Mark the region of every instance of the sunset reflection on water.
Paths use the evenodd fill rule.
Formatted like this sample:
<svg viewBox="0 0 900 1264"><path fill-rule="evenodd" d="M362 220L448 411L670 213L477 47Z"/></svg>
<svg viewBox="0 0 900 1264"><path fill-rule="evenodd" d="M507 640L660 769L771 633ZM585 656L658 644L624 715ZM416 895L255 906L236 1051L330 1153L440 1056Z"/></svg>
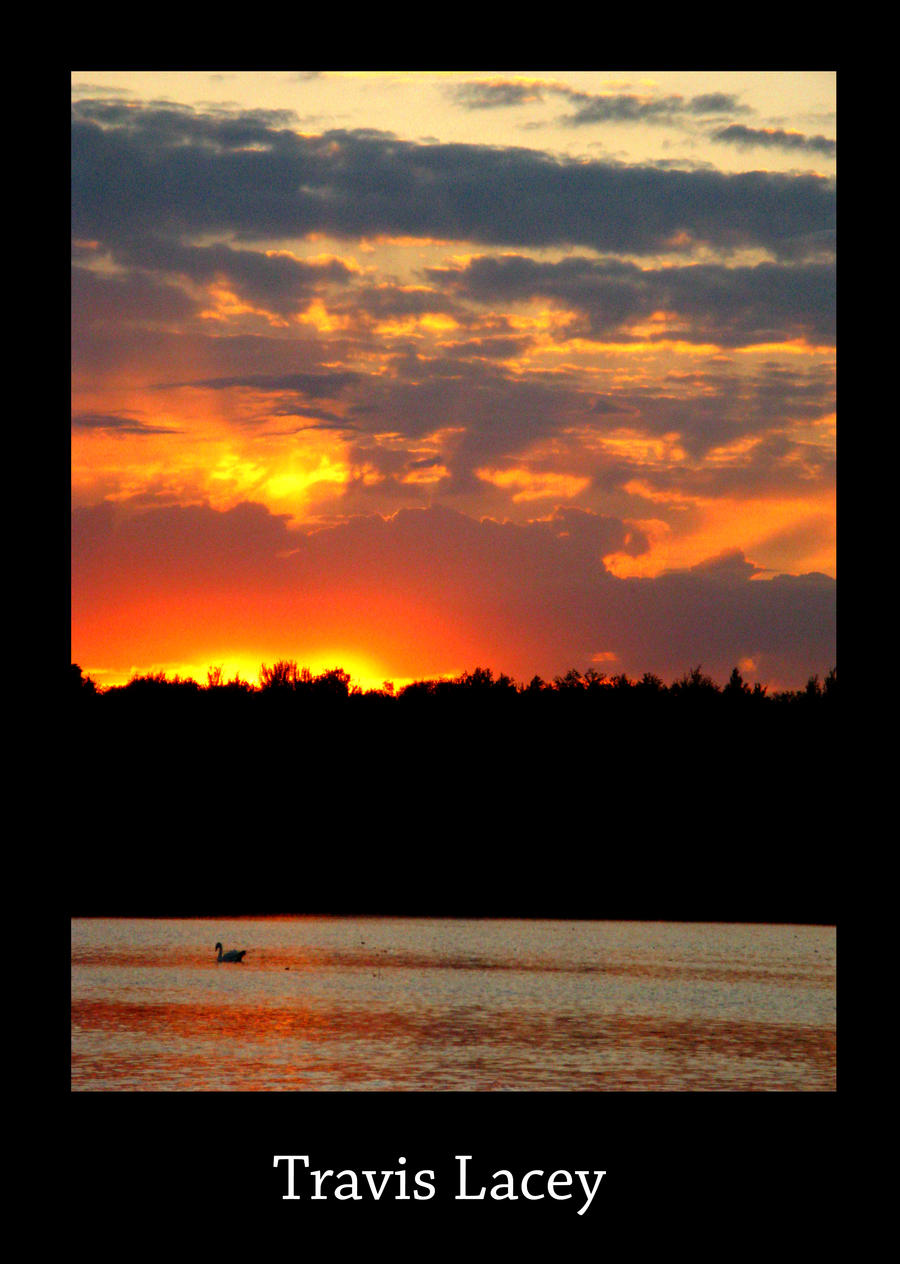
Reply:
<svg viewBox="0 0 900 1264"><path fill-rule="evenodd" d="M834 1090L836 1072L834 927L389 918L232 919L228 920L76 919L72 922L72 1088L79 1090ZM216 941L249 949L242 965L217 965L210 946Z"/></svg>

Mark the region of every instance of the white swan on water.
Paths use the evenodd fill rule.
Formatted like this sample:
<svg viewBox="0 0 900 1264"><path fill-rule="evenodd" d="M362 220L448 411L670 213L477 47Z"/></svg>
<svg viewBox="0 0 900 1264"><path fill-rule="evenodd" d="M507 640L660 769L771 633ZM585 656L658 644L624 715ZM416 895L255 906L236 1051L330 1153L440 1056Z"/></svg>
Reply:
<svg viewBox="0 0 900 1264"><path fill-rule="evenodd" d="M215 950L218 954L217 959L218 963L228 962L229 963L240 963L245 955L247 950L232 950L223 954L221 942L215 943Z"/></svg>

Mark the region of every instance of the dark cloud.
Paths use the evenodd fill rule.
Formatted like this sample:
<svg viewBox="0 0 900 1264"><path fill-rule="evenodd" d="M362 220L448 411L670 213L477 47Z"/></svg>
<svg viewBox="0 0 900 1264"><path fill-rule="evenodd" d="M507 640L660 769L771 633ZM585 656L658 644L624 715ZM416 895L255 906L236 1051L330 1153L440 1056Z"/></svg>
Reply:
<svg viewBox="0 0 900 1264"><path fill-rule="evenodd" d="M458 105L475 110L505 108L544 101L551 97L559 97L576 106L575 112L562 119L567 125L578 126L599 122L670 122L686 116L745 113L747 109L733 94L719 93L700 94L689 99L676 94L661 97L648 94L622 93L587 93L553 81L525 81L517 80L474 81L449 87L446 92Z"/></svg>
<svg viewBox="0 0 900 1264"><path fill-rule="evenodd" d="M591 402L589 412L597 416L615 416L619 417L632 415L637 411L634 405L624 400L601 396L597 396Z"/></svg>
<svg viewBox="0 0 900 1264"><path fill-rule="evenodd" d="M126 106L113 101L88 100L74 103L72 131L72 225L76 238L123 244L144 233L183 240L201 233L228 233L237 241L298 237L317 231L338 236L397 234L519 246L580 245L608 252L647 253L700 243L724 250L756 245L778 253L780 241L834 227L834 186L819 176L753 172L685 171L560 159L536 151L465 144L413 144L383 133L336 131L306 136L251 114L221 115L162 105Z"/></svg>
<svg viewBox="0 0 900 1264"><path fill-rule="evenodd" d="M572 257L550 264L519 255L479 256L460 268L428 269L428 275L443 286L485 304L541 298L555 300L584 314L591 334L603 336L627 331L628 325L662 309L684 317L685 325L676 335L684 340L738 347L804 336L817 343L833 344L835 336L835 272L831 263L785 264L766 263L740 267L706 264L648 270L623 261ZM668 330L661 330L658 338L672 336Z"/></svg>
<svg viewBox="0 0 900 1264"><path fill-rule="evenodd" d="M236 388L247 388L261 392L290 393L312 399L332 398L360 380L360 375L351 371L271 374L250 374L194 379L182 382L168 382L164 384L166 390L189 385L214 390L228 390Z"/></svg>
<svg viewBox="0 0 900 1264"><path fill-rule="evenodd" d="M710 133L710 139L722 143L733 144L743 148L760 147L804 151L832 157L836 155L836 141L821 135L809 136L798 132L775 129L753 128L737 124L733 124Z"/></svg>
<svg viewBox="0 0 900 1264"><path fill-rule="evenodd" d="M102 273L86 267L74 265L71 274L71 295L73 326L82 334L103 325L114 331L126 325L162 324L181 322L194 316L200 308L198 302L177 285L145 274L116 274Z"/></svg>
<svg viewBox="0 0 900 1264"><path fill-rule="evenodd" d="M562 120L566 125L575 127L610 122L673 124L681 125L695 117L713 114L739 114L748 111L733 94L718 93L700 94L688 99L677 94L665 96L640 95L629 93L592 94L569 92L569 99L577 104L575 112Z"/></svg>
<svg viewBox="0 0 900 1264"><path fill-rule="evenodd" d="M625 580L633 601L634 623L630 650L636 661L690 661L692 646L697 650L694 659L720 681L728 674L727 661L749 659L757 663L756 674L764 680L774 678L783 684L798 688L818 663L829 663L825 671L835 664L835 581L824 575L812 574L798 578L782 576L751 580L740 554L716 566L698 567L689 572L675 572L652 579ZM667 637L667 646L660 657L660 638Z"/></svg>
<svg viewBox="0 0 900 1264"><path fill-rule="evenodd" d="M500 81L476 81L452 86L447 89L448 95L460 105L473 110L504 108L544 100L547 86L540 83L532 83L510 80Z"/></svg>
<svg viewBox="0 0 900 1264"><path fill-rule="evenodd" d="M407 376L383 376L366 383L356 402L348 407L348 416L371 432L398 432L411 439L424 437L452 427L460 431L446 460L457 478L467 480L476 467L522 452L538 439L561 431L584 417L591 400L574 381L520 377L485 359L453 360L439 357L411 368Z"/></svg>
<svg viewBox="0 0 900 1264"><path fill-rule="evenodd" d="M184 432L172 427L156 425L144 422L131 416L117 414L77 412L72 415L72 425L76 430L103 431L108 433L135 436L165 434L179 434Z"/></svg>
<svg viewBox="0 0 900 1264"><path fill-rule="evenodd" d="M149 234L117 245L114 255L116 262L130 268L164 273L202 285L223 281L243 300L277 314L287 314L304 305L322 284L341 285L347 283L353 276L351 269L340 259L304 261L285 255L246 249L236 250L224 244L208 246L190 246Z"/></svg>
<svg viewBox="0 0 900 1264"><path fill-rule="evenodd" d="M282 430L267 428L265 434L265 438L275 438L283 436L299 435L307 432L314 431L346 433L352 433L355 428L338 418L322 421L313 416L286 410L274 410L274 416L299 417L305 424L286 427Z"/></svg>
<svg viewBox="0 0 900 1264"><path fill-rule="evenodd" d="M701 661L706 672L723 681L736 663L750 657L759 663L763 678L799 686L817 665L822 674L834 663L834 581L820 575L750 579L757 569L737 551L686 572L672 572L654 579L617 580L603 565L604 552L644 546L625 522L567 508L546 521L521 525L474 519L447 509L401 510L388 519L372 514L309 533L289 530L286 521L257 505L243 505L222 514L206 507L168 507L125 516L105 505L76 511L73 518L74 636L85 608L100 617L122 600L121 577L144 596L149 611L189 601L195 645L178 651L202 653L204 619L227 629L241 606L257 609L262 643L282 642L284 654L302 654L303 638L330 635L347 645L347 619L352 618L354 648L376 650L384 643L383 614L375 594L389 599L408 670L396 674L421 674L476 666L486 652L495 666L521 679L590 667L596 654L614 654L613 668L634 676L653 670L669 681ZM417 611L414 637L402 624Z"/></svg>
<svg viewBox="0 0 900 1264"><path fill-rule="evenodd" d="M649 550L649 541L643 531L616 518L569 506L557 508L547 523L548 528L560 539L567 541L572 550L581 550L588 561L614 553L625 553L635 558Z"/></svg>
<svg viewBox="0 0 900 1264"><path fill-rule="evenodd" d="M694 461L701 461L712 450L751 436L759 440L744 458L722 467L717 463L694 470L682 466L654 469L651 480L657 488L698 494L734 491L739 487L764 486L774 477L807 484L828 476L833 460L833 451L799 443L786 433L796 423L813 423L834 410L834 366L818 366L790 371L769 363L748 371L706 372L682 380L679 374L652 385L636 386L602 397L606 413L614 414L618 405L626 425L648 435L677 435L680 444Z"/></svg>
<svg viewBox="0 0 900 1264"><path fill-rule="evenodd" d="M445 344L448 354L458 356L463 359L478 358L508 359L523 354L533 340L527 337L500 337L492 336L468 340L464 342L449 342Z"/></svg>
<svg viewBox="0 0 900 1264"><path fill-rule="evenodd" d="M732 94L717 92L718 93L700 94L690 99L687 107L691 113L701 115L719 113L748 113L748 107L744 106L737 97Z"/></svg>
<svg viewBox="0 0 900 1264"><path fill-rule="evenodd" d="M691 109L690 104L680 96L674 95L660 97L625 94L593 95L572 93L572 99L580 99L580 103L574 113L565 117L563 121L571 126L581 126L601 122L667 122Z"/></svg>
<svg viewBox="0 0 900 1264"><path fill-rule="evenodd" d="M382 320L407 316L449 315L464 321L465 314L454 300L432 288L402 286L386 282L380 285L358 285L345 295L340 295L330 304L337 313L368 317L373 320Z"/></svg>
<svg viewBox="0 0 900 1264"><path fill-rule="evenodd" d="M684 575L703 576L727 582L741 583L763 572L747 560L740 549L731 549L689 568L679 570L675 569L668 572L669 575Z"/></svg>

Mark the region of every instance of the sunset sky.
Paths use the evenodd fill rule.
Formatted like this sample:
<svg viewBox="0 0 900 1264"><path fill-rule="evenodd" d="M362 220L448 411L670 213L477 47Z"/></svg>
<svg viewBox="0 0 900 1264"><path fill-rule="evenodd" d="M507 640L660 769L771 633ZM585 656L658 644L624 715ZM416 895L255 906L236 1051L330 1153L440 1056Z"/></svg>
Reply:
<svg viewBox="0 0 900 1264"><path fill-rule="evenodd" d="M835 665L835 75L831 72L115 72L72 73L72 658L102 686L151 670L205 679L209 665L254 681L261 663L289 657L317 671L342 665L363 688L491 666L524 682L576 669L676 678L697 664L723 684L735 664L749 681L790 689Z"/></svg>

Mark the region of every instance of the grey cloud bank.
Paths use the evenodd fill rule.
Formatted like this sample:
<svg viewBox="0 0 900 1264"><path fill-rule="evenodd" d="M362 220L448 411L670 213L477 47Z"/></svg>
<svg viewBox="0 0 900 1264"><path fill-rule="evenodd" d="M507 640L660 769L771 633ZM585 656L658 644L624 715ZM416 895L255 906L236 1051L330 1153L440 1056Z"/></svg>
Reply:
<svg viewBox="0 0 900 1264"><path fill-rule="evenodd" d="M76 236L123 243L139 233L231 232L239 239L298 236L315 231L342 236L400 234L523 246L580 245L603 251L643 254L676 248L679 237L727 250L750 246L795 253L798 237L835 227L834 183L824 177L756 172L730 174L558 159L534 150L459 144L413 143L382 133L334 130L310 137L247 115L221 116L165 106L129 106L88 100L75 103L72 130L73 230Z"/></svg>

